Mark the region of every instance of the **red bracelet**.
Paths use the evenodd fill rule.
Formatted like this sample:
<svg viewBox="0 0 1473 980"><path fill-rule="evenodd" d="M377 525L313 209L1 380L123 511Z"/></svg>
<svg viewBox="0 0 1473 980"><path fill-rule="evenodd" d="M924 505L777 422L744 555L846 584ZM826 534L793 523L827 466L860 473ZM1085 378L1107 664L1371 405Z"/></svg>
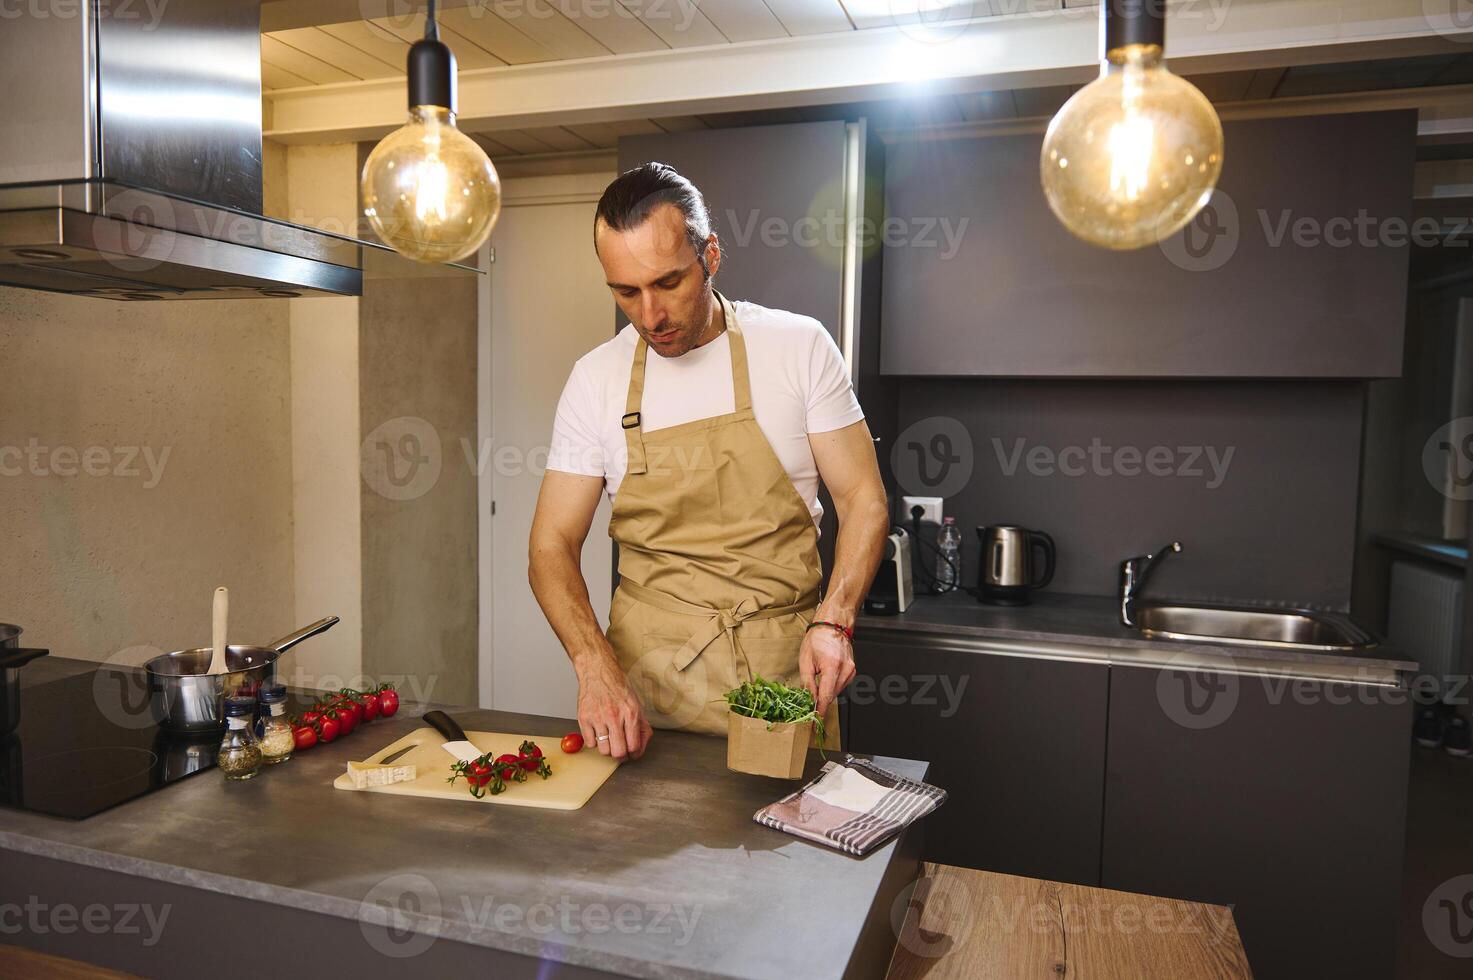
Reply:
<svg viewBox="0 0 1473 980"><path fill-rule="evenodd" d="M822 620L815 620L807 625L805 632L814 628L822 626L832 628L840 632L852 645L854 637L854 633L853 629L834 622Z"/></svg>

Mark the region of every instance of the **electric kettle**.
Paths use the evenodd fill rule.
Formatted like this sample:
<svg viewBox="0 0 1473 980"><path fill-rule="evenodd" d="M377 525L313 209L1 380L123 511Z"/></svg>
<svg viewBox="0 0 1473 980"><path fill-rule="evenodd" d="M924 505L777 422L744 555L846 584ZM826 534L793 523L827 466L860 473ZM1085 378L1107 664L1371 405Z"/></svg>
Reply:
<svg viewBox="0 0 1473 980"><path fill-rule="evenodd" d="M980 546L978 597L981 602L1000 605L1027 605L1031 591L1047 586L1053 577L1055 569L1055 547L1053 539L1047 533L1011 525L995 525L977 527ZM1041 567L1036 566L1034 556L1037 551L1042 551L1043 561Z"/></svg>

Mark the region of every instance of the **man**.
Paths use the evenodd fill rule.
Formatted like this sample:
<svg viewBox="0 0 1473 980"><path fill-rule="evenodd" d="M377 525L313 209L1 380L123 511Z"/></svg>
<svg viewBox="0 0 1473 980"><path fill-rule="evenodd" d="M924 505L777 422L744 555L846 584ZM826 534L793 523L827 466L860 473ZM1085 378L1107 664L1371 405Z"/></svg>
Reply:
<svg viewBox="0 0 1473 980"><path fill-rule="evenodd" d="M656 726L717 734L726 732L724 693L754 675L801 685L813 693L832 740L837 730L834 698L855 676L851 625L878 564L888 530L888 508L870 435L839 352L823 326L811 318L728 299L713 287L723 256L701 193L671 167L653 162L623 173L605 190L595 214L594 245L610 290L632 325L576 362L562 396L529 543L529 578L540 605L574 665L579 684L578 721L587 744L614 758L641 757ZM609 534L619 544L619 582L605 635L593 612L578 561L602 491L613 499ZM827 595L820 597L818 480L834 499L840 527Z"/></svg>

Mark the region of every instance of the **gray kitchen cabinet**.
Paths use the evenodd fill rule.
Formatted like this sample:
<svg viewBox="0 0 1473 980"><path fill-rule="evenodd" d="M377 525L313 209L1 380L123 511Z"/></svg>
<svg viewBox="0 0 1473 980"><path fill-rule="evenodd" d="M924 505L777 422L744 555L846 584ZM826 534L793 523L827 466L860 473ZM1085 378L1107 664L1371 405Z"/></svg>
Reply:
<svg viewBox="0 0 1473 980"><path fill-rule="evenodd" d="M1099 854L1109 668L1105 664L988 654L984 644L953 637L865 629L856 644L857 678L847 693L846 748L851 751L918 758L932 763L929 780L949 792L948 802L925 820L925 859L946 864L1083 884L1099 884Z"/></svg>
<svg viewBox="0 0 1473 980"><path fill-rule="evenodd" d="M1269 679L1232 674L1207 674L1118 665L1111 668L1101 884L1109 888L1231 906L1255 976L1263 980L1310 977L1385 978L1393 976L1404 835L1411 707L1405 691L1335 682Z"/></svg>
<svg viewBox="0 0 1473 980"><path fill-rule="evenodd" d="M1117 253L1077 241L1053 218L1039 185L1040 134L902 141L889 144L886 162L881 364L886 374L928 376L1175 378L1200 377L1391 377L1401 370L1407 288L1416 113L1412 110L1226 122L1225 159L1218 190L1193 224L1156 247Z"/></svg>
<svg viewBox="0 0 1473 980"><path fill-rule="evenodd" d="M839 335L843 286L844 169L846 133L844 120L662 133L621 137L617 145L620 172L657 160L675 168L702 190L724 253L717 287L729 297L815 317L835 336ZM616 326L627 323L620 313Z"/></svg>

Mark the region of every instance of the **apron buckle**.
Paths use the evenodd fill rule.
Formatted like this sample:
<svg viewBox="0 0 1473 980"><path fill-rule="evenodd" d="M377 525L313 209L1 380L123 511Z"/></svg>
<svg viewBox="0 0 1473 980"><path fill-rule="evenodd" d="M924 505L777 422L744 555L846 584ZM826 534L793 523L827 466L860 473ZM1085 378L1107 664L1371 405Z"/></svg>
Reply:
<svg viewBox="0 0 1473 980"><path fill-rule="evenodd" d="M641 419L640 412L636 411L625 414L621 419L621 427L626 430L639 427L641 423Z"/></svg>

